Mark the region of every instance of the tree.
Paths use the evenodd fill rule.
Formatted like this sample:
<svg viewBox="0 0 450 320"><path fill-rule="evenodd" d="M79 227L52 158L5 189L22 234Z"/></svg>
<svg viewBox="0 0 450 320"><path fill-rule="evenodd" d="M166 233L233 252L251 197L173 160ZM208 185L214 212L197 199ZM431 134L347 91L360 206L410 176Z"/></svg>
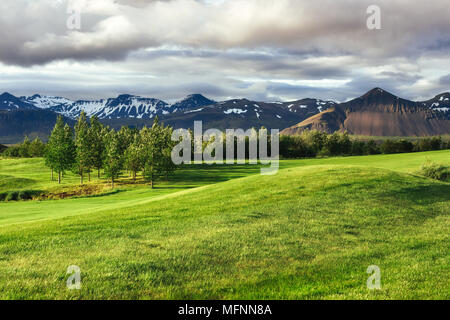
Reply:
<svg viewBox="0 0 450 320"><path fill-rule="evenodd" d="M322 151L322 154L330 156L337 155L340 153L340 146L339 141L340 137L338 132L334 132L333 134L329 135L326 141Z"/></svg>
<svg viewBox="0 0 450 320"><path fill-rule="evenodd" d="M141 131L142 144L144 157L143 156L144 178L145 180L150 182L151 188L153 188L156 178L162 174L166 170L167 175L172 169L167 161L171 161L171 144L172 146L171 138L165 130L163 126L159 124L158 116L156 117L151 129L144 127Z"/></svg>
<svg viewBox="0 0 450 320"><path fill-rule="evenodd" d="M29 155L32 157L42 157L44 154L45 148L45 144L37 137L32 141L29 146Z"/></svg>
<svg viewBox="0 0 450 320"><path fill-rule="evenodd" d="M354 140L351 147L351 154L354 155L363 155L365 151L366 145L367 144L363 141L362 141Z"/></svg>
<svg viewBox="0 0 450 320"><path fill-rule="evenodd" d="M83 180L84 172L90 169L91 163L91 150L89 135L89 128L85 113L86 112L82 111L75 127L75 136L76 156L75 161L74 172L80 175L80 183L83 184Z"/></svg>
<svg viewBox="0 0 450 320"><path fill-rule="evenodd" d="M120 144L120 150L122 154L126 152L124 151L133 143L134 139L134 134L133 130L128 127L122 126L120 130L118 132L118 137Z"/></svg>
<svg viewBox="0 0 450 320"><path fill-rule="evenodd" d="M301 134L301 136L306 143L309 147L311 152L311 156L315 156L318 152L322 150L325 145L327 141L327 134L324 132L316 130L304 130Z"/></svg>
<svg viewBox="0 0 450 320"><path fill-rule="evenodd" d="M106 177L111 179L111 185L113 189L115 180L119 177L122 168L123 160L123 154L121 153L121 149L119 135L113 130L111 130L106 137L105 152L105 159L104 168Z"/></svg>
<svg viewBox="0 0 450 320"><path fill-rule="evenodd" d="M351 141L349 135L347 131L344 132L339 134L339 148L340 154L347 155L351 153L352 142Z"/></svg>
<svg viewBox="0 0 450 320"><path fill-rule="evenodd" d="M166 181L169 175L175 171L176 167L172 160L171 156L172 150L176 144L171 138L173 132L173 128L169 127L162 127L162 151L160 165L161 173L165 175Z"/></svg>
<svg viewBox="0 0 450 320"><path fill-rule="evenodd" d="M144 158L144 151L141 138L139 134L135 134L132 142L125 152L124 157L125 167L132 172L133 181L137 180L136 179L136 175L137 171L141 170L143 166Z"/></svg>
<svg viewBox="0 0 450 320"><path fill-rule="evenodd" d="M89 134L90 146L91 146L89 154L90 158L89 162L96 170L97 168L98 178L100 178L100 171L103 166L105 147L104 140L104 136L107 131L102 124L101 124L96 116L93 116L90 120L91 125L89 129Z"/></svg>
<svg viewBox="0 0 450 320"><path fill-rule="evenodd" d="M61 183L61 174L72 167L75 157L75 146L73 140L73 133L71 128L67 124L65 125L61 116L58 116L57 121L49 139L49 141L45 150L45 164L52 169L52 181L53 179L53 171L58 172L58 183Z"/></svg>
<svg viewBox="0 0 450 320"><path fill-rule="evenodd" d="M29 136L25 136L23 143L19 145L19 156L25 158L26 158L30 157L29 150L29 148L31 143L28 137Z"/></svg>
<svg viewBox="0 0 450 320"><path fill-rule="evenodd" d="M372 139L370 140L369 140L365 146L365 148L364 153L368 155L373 155L378 154L381 152L379 147L377 143Z"/></svg>

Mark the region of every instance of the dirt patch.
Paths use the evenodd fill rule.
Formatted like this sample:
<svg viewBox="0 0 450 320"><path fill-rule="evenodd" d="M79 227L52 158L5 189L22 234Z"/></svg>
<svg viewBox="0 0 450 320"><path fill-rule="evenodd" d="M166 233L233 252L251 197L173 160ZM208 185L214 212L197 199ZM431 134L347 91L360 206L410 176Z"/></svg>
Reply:
<svg viewBox="0 0 450 320"><path fill-rule="evenodd" d="M60 189L50 191L40 196L39 200L56 199L63 199L75 197L80 197L100 195L105 194L111 191L110 188L102 184L89 184L85 185L65 187Z"/></svg>

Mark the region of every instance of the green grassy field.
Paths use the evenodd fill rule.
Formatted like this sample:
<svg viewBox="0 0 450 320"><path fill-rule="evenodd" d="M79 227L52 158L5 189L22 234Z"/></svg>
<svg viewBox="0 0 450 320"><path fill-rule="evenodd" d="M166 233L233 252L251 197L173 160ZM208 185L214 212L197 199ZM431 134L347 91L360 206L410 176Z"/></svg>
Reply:
<svg viewBox="0 0 450 320"><path fill-rule="evenodd" d="M280 161L280 172L274 176L260 176L258 166L243 165L225 166L192 165L179 170L170 182L160 182L154 190L143 184L133 185L125 177L116 192L101 196L39 201L0 202L0 299L313 299L448 299L450 267L449 242L450 184L429 179L416 174L422 164L428 159L449 164L450 150L423 153ZM56 190L61 187L49 180L50 173L43 165L42 159L1 159L0 164L0 191L25 189ZM68 265L78 265L82 272L82 290L68 290L66 286ZM367 290L368 265L378 265L381 270L381 290ZM67 174L64 180L64 188L75 187L79 180L75 175ZM104 184L94 178L92 184Z"/></svg>

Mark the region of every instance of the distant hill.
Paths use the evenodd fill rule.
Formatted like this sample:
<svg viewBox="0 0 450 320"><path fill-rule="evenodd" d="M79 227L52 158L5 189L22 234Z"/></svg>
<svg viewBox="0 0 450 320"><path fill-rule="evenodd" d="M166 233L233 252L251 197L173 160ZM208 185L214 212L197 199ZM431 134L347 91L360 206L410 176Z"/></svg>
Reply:
<svg viewBox="0 0 450 320"><path fill-rule="evenodd" d="M109 120L129 118L132 119L152 119L156 116L160 117L171 113L184 111L199 107L216 103L216 102L205 97L199 94L190 95L184 99L173 104L167 103L159 99L153 98L148 98L126 94L122 94L115 98L102 99L98 100L82 100L72 101L63 97L47 96L43 96L36 94L29 97L21 97L19 101L30 104L37 108L49 110L63 115L69 118L75 119L79 117L81 111L85 111L88 117L96 116L102 120Z"/></svg>
<svg viewBox="0 0 450 320"><path fill-rule="evenodd" d="M443 93L436 96L432 99L426 101L420 102L421 105L427 108L442 112L443 112L447 115L447 119L450 119L450 92L445 92L447 93Z"/></svg>
<svg viewBox="0 0 450 320"><path fill-rule="evenodd" d="M0 110L0 142L8 144L17 143L23 141L25 134L31 139L38 137L43 140L47 139L56 122L57 113L47 110L23 109L17 109L19 110L8 111ZM75 124L75 121L64 117L65 122L72 126Z"/></svg>
<svg viewBox="0 0 450 320"><path fill-rule="evenodd" d="M6 92L0 95L0 111L7 111L20 110L18 109L25 110L23 109L30 110L34 110L38 109L35 105L23 100L9 93Z"/></svg>
<svg viewBox="0 0 450 320"><path fill-rule="evenodd" d="M316 129L331 132L344 129L353 134L384 136L417 136L443 134L449 134L450 108L450 93L440 94L429 100L418 102L402 99L379 88L370 91L363 96L341 104L331 101L309 98L286 102L260 102L243 98L217 102L199 94L192 94L174 103L168 103L159 99L123 94L115 98L95 100L81 100L75 101L62 97L38 95L17 97L9 93L3 93L0 97L0 143L16 143L22 141L25 135L46 140L52 129L58 114L63 115L66 122L72 125L83 110L89 117L95 115L105 124L115 128L123 126L140 127L152 124L156 116L167 125L177 128L193 128L194 121L203 121L203 127L220 129L237 128L247 129L253 127L258 128L263 126L269 129L284 129L283 134L295 134L305 129Z"/></svg>
<svg viewBox="0 0 450 320"><path fill-rule="evenodd" d="M141 127L145 125L150 126L153 122L156 116L164 123L175 128L193 128L194 121L203 120L204 129L215 128L221 129L261 127L281 129L288 127L322 111L334 106L335 102L316 99L305 99L288 102L261 102L244 99L236 99L219 102L209 99L200 94L192 94L181 100L171 104L155 98L147 98L124 94L114 98L95 100L84 100L72 101L63 97L36 95L18 98L8 93L4 93L2 101L2 110L12 114L2 114L3 119L9 119L0 125L0 142L13 143L21 141L24 135L28 135L32 138L38 136L45 140L51 131L51 124L58 114L63 115L67 122L73 123L83 110L90 117L96 115L101 122L114 128L119 128L123 126Z"/></svg>
<svg viewBox="0 0 450 320"><path fill-rule="evenodd" d="M449 93L439 95L433 99L425 102L416 102L400 98L380 88L375 88L358 98L337 105L282 131L282 134L293 135L307 129L315 129L331 133L337 131L347 131L351 134L373 136L425 136L445 134L450 134L450 117L449 109L444 106L448 105Z"/></svg>
<svg viewBox="0 0 450 320"><path fill-rule="evenodd" d="M317 104L315 98L313 104L311 103L307 106L303 104L274 102L269 103L253 101L246 99L235 99L203 106L191 106L187 108L170 108L174 111L159 116L160 120L166 124L176 128L193 128L194 121L202 121L204 129L215 128L222 130L229 128L237 128L248 129L252 127L258 128L263 126L270 129L273 128L282 129L306 118L310 115L318 113L323 108L331 106L320 101L321 104ZM140 127L144 125L151 125L154 119L143 119L124 118L120 119L103 119L102 122L115 128L125 125Z"/></svg>

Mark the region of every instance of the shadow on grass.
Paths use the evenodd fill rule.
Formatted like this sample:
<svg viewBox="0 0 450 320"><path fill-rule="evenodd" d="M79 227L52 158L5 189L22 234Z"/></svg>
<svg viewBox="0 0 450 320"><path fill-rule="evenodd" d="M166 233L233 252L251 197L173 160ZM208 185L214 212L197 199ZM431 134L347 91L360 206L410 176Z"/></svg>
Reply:
<svg viewBox="0 0 450 320"><path fill-rule="evenodd" d="M348 194L366 194L377 198L381 201L393 201L389 199L393 199L406 201L414 204L427 205L440 202L450 202L450 184L414 176L407 177L402 175L392 174L388 177L365 177L364 180L356 181L345 181L346 176L342 176L342 182L330 186L322 187L320 191L331 192L338 190L348 190ZM386 184L388 182L390 187L388 192L378 186Z"/></svg>
<svg viewBox="0 0 450 320"><path fill-rule="evenodd" d="M197 165L186 165L176 172L172 179L175 182L182 182L187 184L192 183L199 184L223 182L232 179L244 177L254 174L258 174L260 171L260 165L241 164L227 165L219 165L215 164L211 165L205 164L201 165L195 164Z"/></svg>
<svg viewBox="0 0 450 320"><path fill-rule="evenodd" d="M425 205L432 204L438 202L450 202L450 184L429 184L431 185L404 186L396 190L395 196L402 199L407 200L416 204ZM387 196L390 194L385 193L381 195ZM450 214L450 207L449 212Z"/></svg>

